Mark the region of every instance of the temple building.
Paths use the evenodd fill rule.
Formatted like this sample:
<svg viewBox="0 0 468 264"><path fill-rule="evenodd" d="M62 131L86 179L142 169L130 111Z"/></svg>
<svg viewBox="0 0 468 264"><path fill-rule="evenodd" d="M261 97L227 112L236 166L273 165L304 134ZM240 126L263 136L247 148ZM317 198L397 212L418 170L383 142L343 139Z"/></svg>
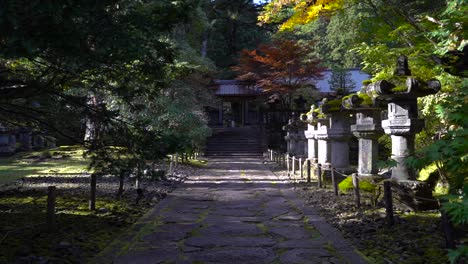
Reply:
<svg viewBox="0 0 468 264"><path fill-rule="evenodd" d="M268 111L269 106L265 103L272 94L264 94L261 88L257 86L254 82L248 82L236 80L216 80L210 85L215 94L220 100L218 107L210 107L206 109L209 116L209 125L213 127L219 126L230 127L236 127L253 126L261 124L264 120L263 111ZM332 70L325 70L323 73L323 78L319 80L309 80L310 87L315 87L319 95L312 100L317 102L328 95L333 93L329 83L332 76ZM354 88L349 92L355 92L361 89L362 83L365 80L370 79L370 76L357 68L353 68L347 70L351 79L354 84ZM294 99L300 102L302 97ZM313 102L308 98L304 98L309 100L308 103Z"/></svg>

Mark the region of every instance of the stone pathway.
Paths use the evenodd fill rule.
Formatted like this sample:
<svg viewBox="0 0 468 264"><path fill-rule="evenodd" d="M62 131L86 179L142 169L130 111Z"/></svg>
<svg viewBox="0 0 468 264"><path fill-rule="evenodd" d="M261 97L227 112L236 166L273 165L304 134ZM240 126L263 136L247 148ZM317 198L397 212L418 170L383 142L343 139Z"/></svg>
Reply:
<svg viewBox="0 0 468 264"><path fill-rule="evenodd" d="M129 230L94 259L95 263L236 263L244 264L257 263L366 263L354 250L338 231L332 227L311 208L305 207L301 199L297 197L287 179L277 177L258 159L236 158L234 159L211 159L206 169L198 176L194 176L180 186Z"/></svg>

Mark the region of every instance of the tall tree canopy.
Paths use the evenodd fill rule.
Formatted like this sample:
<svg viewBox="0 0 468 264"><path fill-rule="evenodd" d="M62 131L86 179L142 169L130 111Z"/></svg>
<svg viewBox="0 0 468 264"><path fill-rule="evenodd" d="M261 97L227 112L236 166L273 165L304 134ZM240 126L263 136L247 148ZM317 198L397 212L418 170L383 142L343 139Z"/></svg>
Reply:
<svg viewBox="0 0 468 264"><path fill-rule="evenodd" d="M268 41L269 37L267 28L258 26L257 23L257 16L261 6L257 5L251 0L216 0L214 1L204 1L205 10L207 17L208 26L204 36L206 56L212 60L218 68L220 73L218 78L227 79L234 78L235 74L232 72L231 67L236 65L239 56L239 52L245 49L253 49L261 43Z"/></svg>
<svg viewBox="0 0 468 264"><path fill-rule="evenodd" d="M343 0L273 0L267 4L264 10L259 17L260 22L264 23L281 22L280 30L289 30L300 24L306 24L318 18L319 16L334 12L342 8L345 1ZM283 21L285 9L289 15L285 21Z"/></svg>
<svg viewBox="0 0 468 264"><path fill-rule="evenodd" d="M98 121L102 136L102 144L126 146L128 151L150 154L154 157L182 147L179 143L171 147L166 144L187 141L190 145L190 140L171 141L166 138L189 136L179 125L187 121L174 119L169 127L155 117L167 112L167 104L159 99L182 85L175 83L175 79L182 80L192 78L179 91L203 81L203 76L212 70L209 62L204 61L194 49L192 37L196 36L196 30L187 34L188 23L194 27L200 24L197 13L202 9L199 1L135 1L113 0L91 1L3 1L0 7L0 90L3 95L0 100L0 122L18 126L27 126L58 133L76 142L83 142L85 117ZM197 121L191 124L202 127L207 123L196 103L178 103L177 111L186 115L193 113ZM191 93L192 100L199 100L199 95ZM153 151L141 151L143 147ZM100 145L99 151L107 150Z"/></svg>

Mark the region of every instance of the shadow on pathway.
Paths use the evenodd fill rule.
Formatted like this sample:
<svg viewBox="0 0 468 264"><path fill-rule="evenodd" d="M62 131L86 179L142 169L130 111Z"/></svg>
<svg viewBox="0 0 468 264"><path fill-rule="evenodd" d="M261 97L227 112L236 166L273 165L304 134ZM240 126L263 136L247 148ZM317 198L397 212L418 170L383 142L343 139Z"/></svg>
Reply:
<svg viewBox="0 0 468 264"><path fill-rule="evenodd" d="M287 179L277 177L259 159L237 158L235 159L210 159L207 167L201 171L200 175L192 176L133 226L128 232L117 239L95 258L93 262L98 263L236 263L242 264L257 263L366 263L336 229L333 228L311 208L305 207L301 199L297 197Z"/></svg>

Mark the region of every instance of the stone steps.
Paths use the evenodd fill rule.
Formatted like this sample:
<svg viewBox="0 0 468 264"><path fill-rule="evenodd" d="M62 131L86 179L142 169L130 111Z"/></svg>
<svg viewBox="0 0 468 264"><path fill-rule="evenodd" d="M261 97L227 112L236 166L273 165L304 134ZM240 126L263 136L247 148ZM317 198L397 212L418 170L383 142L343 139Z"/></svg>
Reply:
<svg viewBox="0 0 468 264"><path fill-rule="evenodd" d="M262 155L263 151L260 139L260 130L253 128L217 128L213 130L213 135L208 139L205 152L205 156L218 157L258 157Z"/></svg>

